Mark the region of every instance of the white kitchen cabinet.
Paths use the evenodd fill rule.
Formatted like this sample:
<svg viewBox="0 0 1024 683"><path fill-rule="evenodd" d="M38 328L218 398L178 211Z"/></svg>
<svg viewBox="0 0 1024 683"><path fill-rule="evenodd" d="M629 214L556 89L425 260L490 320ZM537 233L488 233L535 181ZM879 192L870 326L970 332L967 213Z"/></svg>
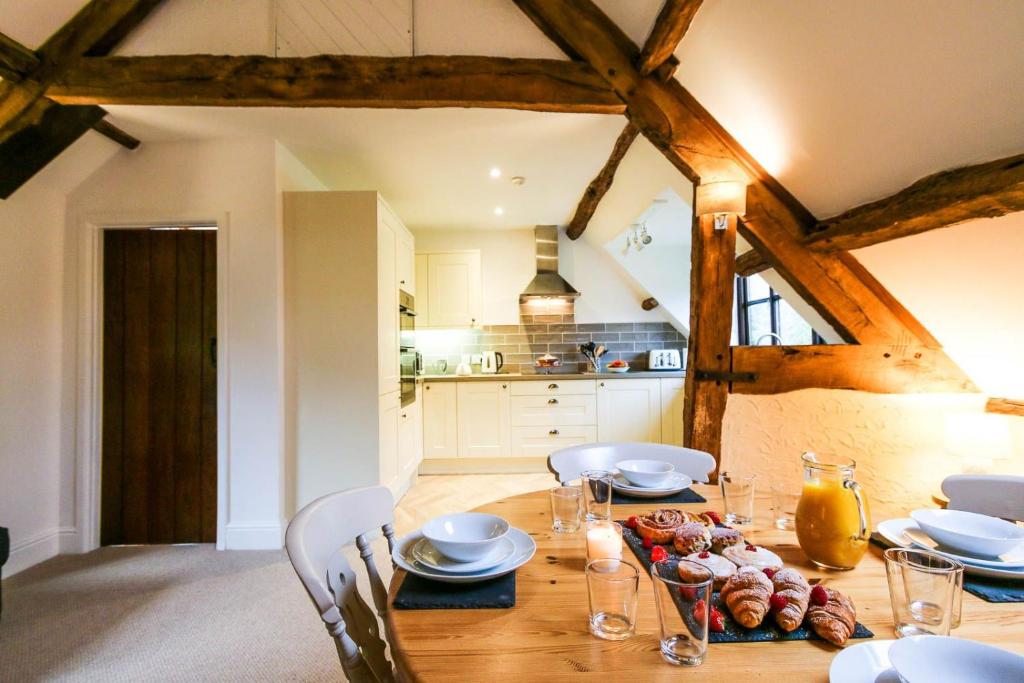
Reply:
<svg viewBox="0 0 1024 683"><path fill-rule="evenodd" d="M509 382L493 381L470 381L457 383L458 456L462 458L489 457L508 457L511 449Z"/></svg>
<svg viewBox="0 0 1024 683"><path fill-rule="evenodd" d="M683 446L683 431L684 382L683 378L662 378L660 382L661 388L661 423L662 443L679 446Z"/></svg>
<svg viewBox="0 0 1024 683"><path fill-rule="evenodd" d="M552 451L572 446L580 445L597 441L597 427L591 426L527 427L512 427L512 434L511 457L547 457Z"/></svg>
<svg viewBox="0 0 1024 683"><path fill-rule="evenodd" d="M423 457L427 459L458 458L457 386L456 382L427 382L423 384L422 397L423 447Z"/></svg>
<svg viewBox="0 0 1024 683"><path fill-rule="evenodd" d="M661 443L661 386L659 379L609 379L598 381L597 396L598 427L597 432L598 440L602 442L623 441L648 442Z"/></svg>
<svg viewBox="0 0 1024 683"><path fill-rule="evenodd" d="M415 261L414 243L412 237L403 232L398 235L396 246L397 285L399 289L415 296L416 292Z"/></svg>
<svg viewBox="0 0 1024 683"><path fill-rule="evenodd" d="M397 269L397 246L398 236L394 227L382 216L378 223L377 235L378 289L378 363L379 394L384 395L395 391L400 385L398 288Z"/></svg>
<svg viewBox="0 0 1024 683"><path fill-rule="evenodd" d="M400 407L398 412L397 439L398 463L399 481L407 481L415 471L420 461L419 442L417 431L420 426L418 416L421 407L419 402L414 402L404 407Z"/></svg>
<svg viewBox="0 0 1024 683"><path fill-rule="evenodd" d="M592 395L528 396L520 396L512 395L511 400L511 427L546 426L550 427L567 426L591 426L597 423L596 397Z"/></svg>
<svg viewBox="0 0 1024 683"><path fill-rule="evenodd" d="M378 436L379 470L380 484L390 487L394 491L399 480L400 470L399 440L400 400L400 392L393 393L379 397L379 432Z"/></svg>
<svg viewBox="0 0 1024 683"><path fill-rule="evenodd" d="M414 260L417 280L417 327L434 327L465 328L477 325L481 317L481 280L479 251L461 251L417 254Z"/></svg>

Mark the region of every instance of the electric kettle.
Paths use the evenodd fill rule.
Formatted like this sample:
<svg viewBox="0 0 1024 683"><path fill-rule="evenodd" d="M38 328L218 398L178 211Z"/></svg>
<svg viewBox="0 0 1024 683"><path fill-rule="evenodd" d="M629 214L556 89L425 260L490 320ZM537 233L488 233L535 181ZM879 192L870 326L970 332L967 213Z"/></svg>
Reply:
<svg viewBox="0 0 1024 683"><path fill-rule="evenodd" d="M503 356L501 352L488 351L483 353L481 367L481 373L486 374L496 374L503 366Z"/></svg>

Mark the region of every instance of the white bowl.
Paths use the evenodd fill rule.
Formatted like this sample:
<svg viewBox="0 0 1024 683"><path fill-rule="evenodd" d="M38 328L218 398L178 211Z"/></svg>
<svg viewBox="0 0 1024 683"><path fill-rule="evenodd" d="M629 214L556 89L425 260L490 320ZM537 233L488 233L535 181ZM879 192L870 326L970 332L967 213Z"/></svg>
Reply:
<svg viewBox="0 0 1024 683"><path fill-rule="evenodd" d="M890 661L903 680L909 683L929 683L940 681L947 683L1007 682L1024 680L1024 657L996 647L965 639L937 636L916 636L897 640L890 646L888 654Z"/></svg>
<svg viewBox="0 0 1024 683"><path fill-rule="evenodd" d="M495 515L469 512L446 515L434 518L425 523L422 528L422 533L440 553L453 560L460 562L473 562L481 559L495 548L499 541L507 535L510 527L507 521Z"/></svg>
<svg viewBox="0 0 1024 683"><path fill-rule="evenodd" d="M615 466L629 482L638 487L653 488L664 486L671 480L671 476L675 469L673 465L665 461L636 459L617 462Z"/></svg>
<svg viewBox="0 0 1024 683"><path fill-rule="evenodd" d="M921 529L940 545L959 550L969 554L994 557L1005 553L1024 542L1024 528L997 518L980 514L956 510L920 509L912 512L911 516Z"/></svg>

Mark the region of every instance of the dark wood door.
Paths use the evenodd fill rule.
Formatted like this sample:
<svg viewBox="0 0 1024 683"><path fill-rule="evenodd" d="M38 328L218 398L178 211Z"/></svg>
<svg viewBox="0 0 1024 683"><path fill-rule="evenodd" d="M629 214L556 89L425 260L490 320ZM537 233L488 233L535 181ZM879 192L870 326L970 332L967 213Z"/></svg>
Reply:
<svg viewBox="0 0 1024 683"><path fill-rule="evenodd" d="M216 438L216 232L211 230L108 230L104 232L103 409L101 513L101 544L216 542L217 483Z"/></svg>

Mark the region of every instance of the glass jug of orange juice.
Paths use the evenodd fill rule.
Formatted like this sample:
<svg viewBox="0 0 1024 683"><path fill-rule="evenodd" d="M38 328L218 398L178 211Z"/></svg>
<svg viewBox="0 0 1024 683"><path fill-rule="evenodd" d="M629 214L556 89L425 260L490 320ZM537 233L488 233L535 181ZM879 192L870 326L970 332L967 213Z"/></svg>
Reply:
<svg viewBox="0 0 1024 683"><path fill-rule="evenodd" d="M867 499L858 483L853 480L856 464L852 459L833 457L821 457L809 452L802 456L804 471L804 487L797 507L795 525L799 544L810 560L825 569L848 570L854 568L867 550L871 525Z"/></svg>

